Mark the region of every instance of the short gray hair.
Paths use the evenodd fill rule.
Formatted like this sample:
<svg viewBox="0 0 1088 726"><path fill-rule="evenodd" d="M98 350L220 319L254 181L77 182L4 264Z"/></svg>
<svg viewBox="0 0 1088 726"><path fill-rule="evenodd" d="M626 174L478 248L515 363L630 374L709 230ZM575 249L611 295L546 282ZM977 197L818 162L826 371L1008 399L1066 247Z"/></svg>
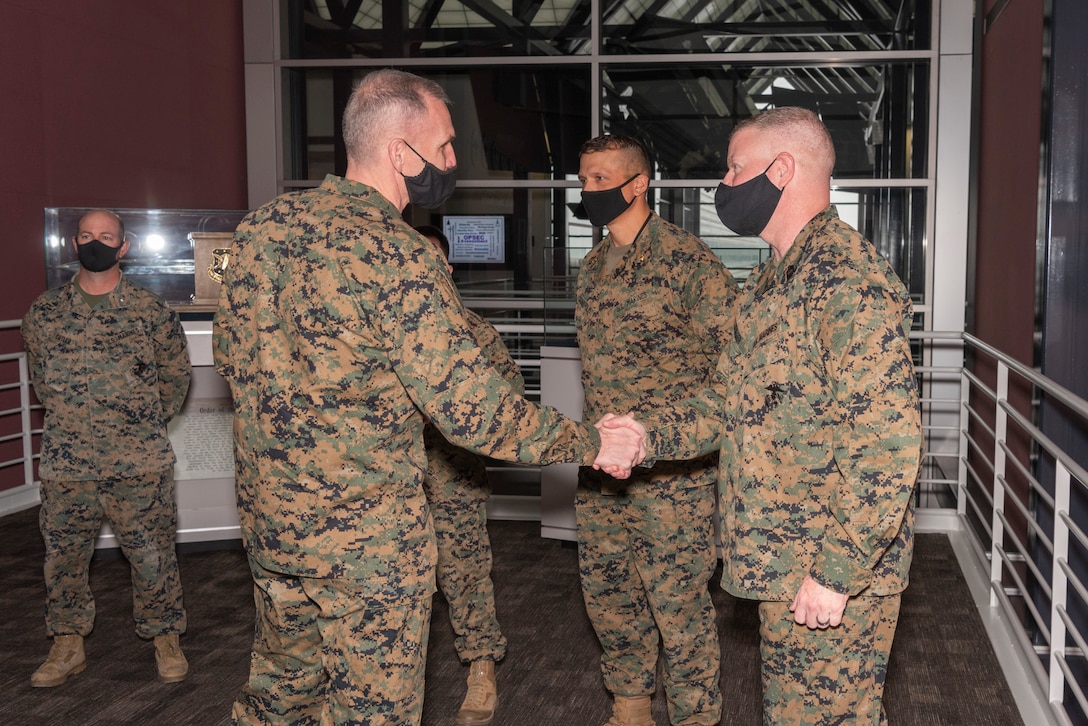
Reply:
<svg viewBox="0 0 1088 726"><path fill-rule="evenodd" d="M407 128L426 119L428 99L433 98L449 104L450 100L444 89L436 82L407 72L394 69L381 69L367 74L355 87L344 111L342 129L348 159L357 162L371 161L377 149L376 142L385 138L390 128Z"/></svg>

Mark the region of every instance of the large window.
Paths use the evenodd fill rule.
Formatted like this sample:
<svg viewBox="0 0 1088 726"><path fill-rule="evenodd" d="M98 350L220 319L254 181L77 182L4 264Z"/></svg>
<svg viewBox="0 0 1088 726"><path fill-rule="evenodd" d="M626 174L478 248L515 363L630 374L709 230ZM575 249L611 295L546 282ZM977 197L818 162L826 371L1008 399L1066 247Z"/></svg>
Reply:
<svg viewBox="0 0 1088 726"><path fill-rule="evenodd" d="M269 61L277 82L278 190L316 185L327 173L344 173L346 159L339 132L340 116L356 80L378 67L401 67L439 81L451 96L459 167L457 194L440 210L406 209L410 223L440 223L447 215L501 215L505 232L503 261L465 265L455 273L469 304L487 307L498 322L515 320L524 328L530 318L569 334L569 295L582 258L601 234L579 216L577 170L580 144L599 133L628 133L643 139L655 165L650 200L658 213L703 238L741 279L769 253L758 238L739 237L719 223L712 204L732 128L741 120L772 106L799 105L815 110L829 127L835 144L834 199L841 215L869 237L905 280L925 324L932 276L926 241L932 239L935 151L932 100L937 56L931 0L829 0L825 2L708 0L406 0L279 0L269 24L276 40ZM496 296L526 307L516 314L494 302Z"/></svg>

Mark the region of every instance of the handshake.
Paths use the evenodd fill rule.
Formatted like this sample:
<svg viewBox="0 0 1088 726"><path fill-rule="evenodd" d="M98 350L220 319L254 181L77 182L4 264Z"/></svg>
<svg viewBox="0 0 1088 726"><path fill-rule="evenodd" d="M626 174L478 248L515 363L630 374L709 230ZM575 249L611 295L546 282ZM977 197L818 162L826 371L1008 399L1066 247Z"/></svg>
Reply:
<svg viewBox="0 0 1088 726"><path fill-rule="evenodd" d="M601 446L593 465L594 469L598 469L618 479L625 479L629 477L633 468L645 459L647 452L646 442L647 438L645 426L636 421L629 413L624 415L606 414L594 425L601 435Z"/></svg>

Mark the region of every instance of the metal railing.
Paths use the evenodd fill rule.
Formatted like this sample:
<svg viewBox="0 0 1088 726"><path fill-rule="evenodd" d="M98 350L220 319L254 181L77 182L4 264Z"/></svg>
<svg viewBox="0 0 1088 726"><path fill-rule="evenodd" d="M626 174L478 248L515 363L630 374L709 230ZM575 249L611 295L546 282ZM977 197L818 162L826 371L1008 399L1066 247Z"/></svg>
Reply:
<svg viewBox="0 0 1088 726"><path fill-rule="evenodd" d="M1088 403L1065 388L969 334L915 333L927 360L958 357L958 366L924 365L916 367L922 380L926 427L926 455L919 490L920 504L954 509L959 528L965 533L977 565L989 573L989 608L1010 626L1033 688L1057 723L1085 723L1088 707L1085 690L1088 685L1088 585L1088 505L1088 471L1055 439L1075 440L1088 434Z"/></svg>
<svg viewBox="0 0 1088 726"><path fill-rule="evenodd" d="M990 611L1012 635L1021 657L1030 665L1024 670L1030 689L1049 709L1055 723L1083 722L1088 712L1088 637L1088 471L1054 440L1069 434L1088 434L1088 402L969 334L918 332L912 334L922 389L925 453L917 494L920 521L939 522L938 530L963 534L976 567L988 573ZM19 350L0 353L0 362L18 361L18 380L0 380L0 391L18 389L19 407L0 411L0 418L18 417L20 432L0 438L0 442L21 441L22 456L0 463L0 469L21 465L25 490L36 492L33 470L35 432L31 425L32 400L25 352ZM544 331L523 329L528 320L503 332L508 336L527 335L534 338ZM0 330L16 328L20 321L3 321ZM1049 407L1061 415L1043 416ZM995 619L983 617L989 629ZM539 367L539 360L521 362Z"/></svg>
<svg viewBox="0 0 1088 726"><path fill-rule="evenodd" d="M0 353L0 364L15 362L18 369L18 379L13 381L0 380L0 392L5 391L18 390L18 407L0 410L0 421L5 421L12 417L19 417L18 432L0 437L0 445L15 441L20 442L21 455L16 458L0 461L0 471L18 466L22 468L23 487L35 487L35 481L33 461L35 457L33 436L41 431L32 429L31 414L33 407L29 371L25 352L20 349L13 352ZM0 321L0 330L18 329L22 321ZM10 430L6 424L3 430Z"/></svg>

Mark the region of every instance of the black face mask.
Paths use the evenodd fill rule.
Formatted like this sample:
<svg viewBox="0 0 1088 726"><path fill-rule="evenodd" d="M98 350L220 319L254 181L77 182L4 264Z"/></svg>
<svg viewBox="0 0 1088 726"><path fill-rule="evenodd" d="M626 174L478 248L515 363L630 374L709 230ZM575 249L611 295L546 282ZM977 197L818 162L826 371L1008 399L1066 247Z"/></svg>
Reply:
<svg viewBox="0 0 1088 726"><path fill-rule="evenodd" d="M719 218L726 227L739 235L746 236L757 236L766 228L776 209L783 191L776 187L765 174L773 164L773 160L764 173L736 186L719 185L715 195L715 205Z"/></svg>
<svg viewBox="0 0 1088 726"><path fill-rule="evenodd" d="M635 199L628 201L623 196L622 189L640 175L636 174L619 186L606 190L581 192L581 202L591 224L597 227L606 226L628 209Z"/></svg>
<svg viewBox="0 0 1088 726"><path fill-rule="evenodd" d="M118 257L123 243L117 247L111 247L97 239L93 239L88 242L77 244L77 252L80 265L91 272L104 272L120 262Z"/></svg>
<svg viewBox="0 0 1088 726"><path fill-rule="evenodd" d="M424 161L424 168L420 173L412 177L404 176L410 204L431 209L439 207L449 199L454 192L456 183L456 166L445 171L441 171L405 142L408 147Z"/></svg>

